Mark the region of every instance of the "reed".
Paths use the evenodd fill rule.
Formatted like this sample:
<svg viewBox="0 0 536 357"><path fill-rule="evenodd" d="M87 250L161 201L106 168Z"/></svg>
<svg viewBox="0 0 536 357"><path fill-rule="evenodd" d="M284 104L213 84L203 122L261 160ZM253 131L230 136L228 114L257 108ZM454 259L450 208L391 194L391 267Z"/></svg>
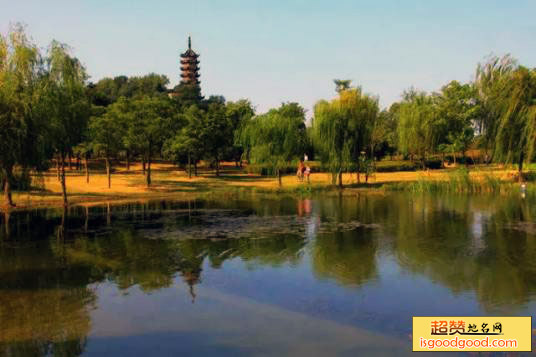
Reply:
<svg viewBox="0 0 536 357"><path fill-rule="evenodd" d="M419 180L411 182L403 182L385 185L385 189L389 191L406 191L414 193L440 193L463 194L476 194L474 193L493 194L520 192L521 188L519 184L509 181L503 181L499 178L493 175L487 174L475 177L472 177L467 169L461 167L461 169L448 173L446 179L441 180L426 178L420 178ZM532 184L527 186L526 193L536 192L536 188Z"/></svg>

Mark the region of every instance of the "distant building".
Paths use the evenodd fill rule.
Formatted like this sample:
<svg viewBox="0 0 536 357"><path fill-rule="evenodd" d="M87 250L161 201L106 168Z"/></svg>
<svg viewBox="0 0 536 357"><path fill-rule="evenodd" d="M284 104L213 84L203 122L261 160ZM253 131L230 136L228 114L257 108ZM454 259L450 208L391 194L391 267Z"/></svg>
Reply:
<svg viewBox="0 0 536 357"><path fill-rule="evenodd" d="M190 84L199 85L199 61L198 59L199 55L192 50L191 45L191 39L192 38L188 37L188 48L185 52L181 54L181 61L180 59L181 67L181 83L186 84Z"/></svg>
<svg viewBox="0 0 536 357"><path fill-rule="evenodd" d="M200 94L200 85L199 76L200 78L199 70L200 70L198 57L200 55L191 49L191 39L189 35L188 40L188 49L180 55L181 59L180 58L181 79L180 84L173 89L169 94L170 97L183 97L185 91L190 94L186 94L188 97L193 95L196 98L202 98Z"/></svg>

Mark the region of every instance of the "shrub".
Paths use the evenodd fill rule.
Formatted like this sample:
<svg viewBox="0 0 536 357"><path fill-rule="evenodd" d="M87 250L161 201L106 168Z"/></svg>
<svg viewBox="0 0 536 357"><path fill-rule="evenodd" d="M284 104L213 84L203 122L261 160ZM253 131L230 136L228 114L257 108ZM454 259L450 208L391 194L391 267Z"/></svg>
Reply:
<svg viewBox="0 0 536 357"><path fill-rule="evenodd" d="M416 164L409 161L378 161L380 162L376 162L376 172L386 172L407 171L414 171L418 168Z"/></svg>

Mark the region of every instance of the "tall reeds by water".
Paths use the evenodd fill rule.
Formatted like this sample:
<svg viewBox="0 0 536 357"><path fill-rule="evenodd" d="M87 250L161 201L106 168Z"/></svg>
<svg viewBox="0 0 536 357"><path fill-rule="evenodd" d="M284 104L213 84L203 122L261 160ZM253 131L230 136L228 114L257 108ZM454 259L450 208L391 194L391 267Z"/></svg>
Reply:
<svg viewBox="0 0 536 357"><path fill-rule="evenodd" d="M462 168L448 173L446 179L432 179L428 177L423 177L416 181L412 182L403 182L386 185L386 190L399 191L407 191L415 193L458 193L469 194L478 193L501 194L521 192L522 188L520 184L512 181L503 181L498 177L491 174L471 175L468 169ZM536 194L536 187L532 184L526 184L524 191L528 194L532 192Z"/></svg>

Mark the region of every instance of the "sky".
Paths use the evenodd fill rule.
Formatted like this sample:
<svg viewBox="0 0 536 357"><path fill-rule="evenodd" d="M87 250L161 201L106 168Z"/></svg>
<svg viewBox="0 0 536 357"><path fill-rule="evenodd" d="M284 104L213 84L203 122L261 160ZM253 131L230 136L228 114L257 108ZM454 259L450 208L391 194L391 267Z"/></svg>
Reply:
<svg viewBox="0 0 536 357"><path fill-rule="evenodd" d="M402 92L411 87L428 91L437 91L450 80L471 81L477 64L491 54L501 55L510 53L527 67L536 67L536 0L459 0L442 1L424 0L328 1L306 0L215 0L211 1L195 0L184 1L70 0L0 0L0 32L6 34L11 23L21 22L27 26L27 32L39 46L45 49L52 39L68 44L86 68L93 82L105 77L141 75L153 72L167 75L172 85L177 84L180 78L179 55L187 48L187 36L191 35L193 49L200 54L202 95L222 95L230 101L248 97L260 113L288 101L298 102L306 108L310 117L315 101L332 98L335 94L333 79L350 79L367 93L378 95L382 109L400 99Z"/></svg>

